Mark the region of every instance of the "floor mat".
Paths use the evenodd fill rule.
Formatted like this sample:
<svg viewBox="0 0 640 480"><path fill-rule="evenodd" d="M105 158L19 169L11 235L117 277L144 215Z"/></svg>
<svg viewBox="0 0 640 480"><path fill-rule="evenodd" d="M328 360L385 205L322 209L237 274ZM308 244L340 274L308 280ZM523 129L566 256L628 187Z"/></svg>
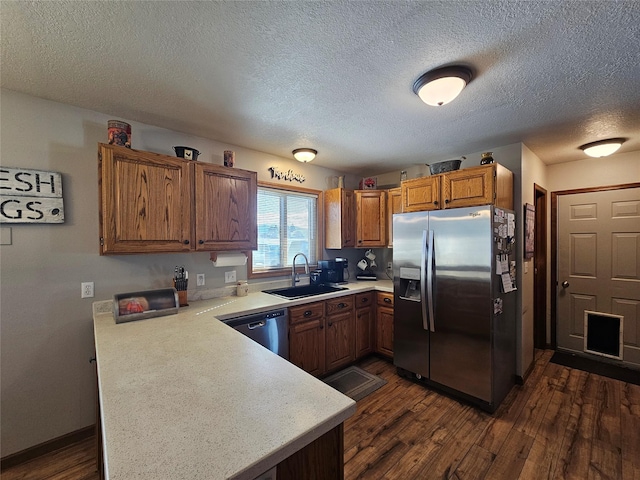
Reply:
<svg viewBox="0 0 640 480"><path fill-rule="evenodd" d="M350 366L343 370L324 378L323 381L327 384L356 401L358 401L387 383L384 379L369 373L356 366Z"/></svg>
<svg viewBox="0 0 640 480"><path fill-rule="evenodd" d="M555 352L549 362L604 376L625 382L640 385L640 370L635 370L630 368L613 365L577 355L564 352Z"/></svg>

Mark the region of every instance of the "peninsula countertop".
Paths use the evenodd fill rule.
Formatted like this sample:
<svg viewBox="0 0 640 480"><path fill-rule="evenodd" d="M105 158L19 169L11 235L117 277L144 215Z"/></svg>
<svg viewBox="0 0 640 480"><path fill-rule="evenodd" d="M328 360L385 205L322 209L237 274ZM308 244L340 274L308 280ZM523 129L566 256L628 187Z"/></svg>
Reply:
<svg viewBox="0 0 640 480"><path fill-rule="evenodd" d="M111 313L95 313L94 322L106 479L117 480L134 478L143 479L216 479L220 478L253 479L343 422L355 413L355 402L287 361L269 351L217 319L291 306L369 290L393 291L389 282L350 283L347 290L305 299L287 300L260 292L252 293L245 297L229 297L193 302L174 315L116 324Z"/></svg>

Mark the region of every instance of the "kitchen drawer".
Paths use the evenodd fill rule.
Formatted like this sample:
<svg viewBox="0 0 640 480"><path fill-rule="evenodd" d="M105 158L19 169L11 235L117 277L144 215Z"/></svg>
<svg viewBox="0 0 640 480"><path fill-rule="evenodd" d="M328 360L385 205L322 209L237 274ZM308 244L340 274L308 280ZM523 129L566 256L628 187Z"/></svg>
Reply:
<svg viewBox="0 0 640 480"><path fill-rule="evenodd" d="M373 305L375 292L368 292L366 293L360 293L356 294L355 306L358 308L366 307L372 305Z"/></svg>
<svg viewBox="0 0 640 480"><path fill-rule="evenodd" d="M292 325L313 319L323 318L324 314L324 302L314 302L307 304L289 308L289 314L290 324Z"/></svg>
<svg viewBox="0 0 640 480"><path fill-rule="evenodd" d="M355 295L349 295L333 299L327 300L325 301L326 307L326 316L333 315L339 313L353 310L355 302Z"/></svg>
<svg viewBox="0 0 640 480"><path fill-rule="evenodd" d="M393 307L394 297L393 293L379 292L377 292L377 303L382 306L386 306Z"/></svg>

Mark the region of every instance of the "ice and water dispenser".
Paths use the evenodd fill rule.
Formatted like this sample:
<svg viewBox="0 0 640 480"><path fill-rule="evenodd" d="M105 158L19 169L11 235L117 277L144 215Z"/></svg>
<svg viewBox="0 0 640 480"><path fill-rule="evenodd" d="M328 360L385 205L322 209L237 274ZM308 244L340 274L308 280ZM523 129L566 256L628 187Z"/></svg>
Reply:
<svg viewBox="0 0 640 480"><path fill-rule="evenodd" d="M401 293L400 298L404 300L408 300L417 302L421 302L421 272L419 268L401 267L399 277L399 290Z"/></svg>

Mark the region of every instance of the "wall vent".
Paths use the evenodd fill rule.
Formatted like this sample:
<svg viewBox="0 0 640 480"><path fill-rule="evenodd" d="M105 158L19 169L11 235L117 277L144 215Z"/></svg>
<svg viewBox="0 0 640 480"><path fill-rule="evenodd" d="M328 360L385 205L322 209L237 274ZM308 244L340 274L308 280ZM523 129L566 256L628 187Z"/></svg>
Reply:
<svg viewBox="0 0 640 480"><path fill-rule="evenodd" d="M619 360L623 360L623 316L584 310L584 351L589 353Z"/></svg>

